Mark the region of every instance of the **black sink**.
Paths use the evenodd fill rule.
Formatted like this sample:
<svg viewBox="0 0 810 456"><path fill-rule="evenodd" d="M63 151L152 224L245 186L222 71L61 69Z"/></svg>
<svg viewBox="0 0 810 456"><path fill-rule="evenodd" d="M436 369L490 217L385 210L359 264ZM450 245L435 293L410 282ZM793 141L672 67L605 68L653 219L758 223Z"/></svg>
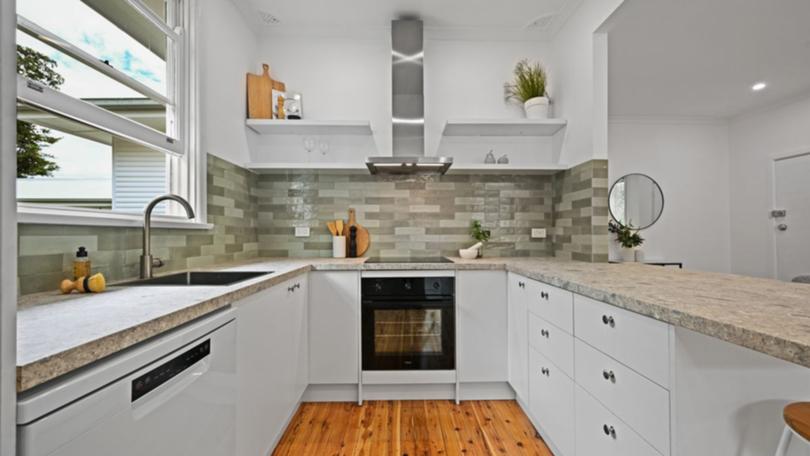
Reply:
<svg viewBox="0 0 810 456"><path fill-rule="evenodd" d="M144 279L120 284L122 286L225 286L272 273L272 271L264 271L260 272L248 271L201 271L199 272L185 272L165 275L148 279Z"/></svg>

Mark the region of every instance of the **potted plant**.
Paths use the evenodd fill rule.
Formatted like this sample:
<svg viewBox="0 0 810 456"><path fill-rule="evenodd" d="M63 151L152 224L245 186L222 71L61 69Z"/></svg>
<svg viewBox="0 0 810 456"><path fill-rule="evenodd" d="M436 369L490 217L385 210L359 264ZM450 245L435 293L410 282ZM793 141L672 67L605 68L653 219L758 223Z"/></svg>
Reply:
<svg viewBox="0 0 810 456"><path fill-rule="evenodd" d="M484 246L491 236L491 231L483 229L481 222L478 220L472 220L470 228L470 233L471 237L483 245L478 249L478 258L481 258L483 256L483 252Z"/></svg>
<svg viewBox="0 0 810 456"><path fill-rule="evenodd" d="M637 248L643 244L644 240L640 235L638 230L634 230L631 224L626 225L621 225L613 221L609 221L609 232L616 234L616 241L622 246L621 258L623 262L634 262L636 257L635 253Z"/></svg>
<svg viewBox="0 0 810 456"><path fill-rule="evenodd" d="M539 63L531 63L526 59L517 62L514 71L514 82L506 84L506 89L507 99L518 101L523 103L526 117L530 119L543 119L548 117L549 105L549 101L546 90L547 76L545 71Z"/></svg>

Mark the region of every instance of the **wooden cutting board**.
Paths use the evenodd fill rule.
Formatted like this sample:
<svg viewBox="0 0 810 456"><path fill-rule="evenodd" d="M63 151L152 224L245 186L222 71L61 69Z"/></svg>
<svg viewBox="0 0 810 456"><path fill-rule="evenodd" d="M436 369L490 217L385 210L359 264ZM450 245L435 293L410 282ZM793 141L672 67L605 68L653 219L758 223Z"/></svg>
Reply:
<svg viewBox="0 0 810 456"><path fill-rule="evenodd" d="M274 83L270 76L270 68L268 64L262 64L263 72L261 75L247 73L247 94L248 118L255 119L270 119L273 117L272 94Z"/></svg>
<svg viewBox="0 0 810 456"><path fill-rule="evenodd" d="M355 209L351 208L348 210L349 216L349 221L344 226L344 235L347 236L347 252L349 251L348 247L350 228L352 227L356 227L357 258L363 256L367 251L370 245L370 238L368 230L361 225L356 220L356 214Z"/></svg>

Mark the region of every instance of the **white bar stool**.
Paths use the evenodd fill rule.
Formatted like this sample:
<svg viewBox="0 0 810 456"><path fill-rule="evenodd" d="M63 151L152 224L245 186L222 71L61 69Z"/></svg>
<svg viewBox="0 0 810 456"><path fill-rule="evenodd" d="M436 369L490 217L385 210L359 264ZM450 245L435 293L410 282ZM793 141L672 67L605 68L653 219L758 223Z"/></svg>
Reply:
<svg viewBox="0 0 810 456"><path fill-rule="evenodd" d="M785 456L793 435L799 436L805 443L810 444L810 402L798 402L789 404L785 407L783 413L785 425L775 456Z"/></svg>

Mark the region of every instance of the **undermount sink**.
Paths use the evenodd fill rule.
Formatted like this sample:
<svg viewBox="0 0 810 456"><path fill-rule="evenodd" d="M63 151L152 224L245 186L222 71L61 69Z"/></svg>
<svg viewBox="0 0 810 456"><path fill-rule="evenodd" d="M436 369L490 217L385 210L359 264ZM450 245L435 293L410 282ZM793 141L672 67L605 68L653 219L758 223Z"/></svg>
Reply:
<svg viewBox="0 0 810 456"><path fill-rule="evenodd" d="M272 273L274 271L263 271L259 272L251 271L200 271L198 272L185 272L170 274L154 278L138 280L121 284L121 286L225 286Z"/></svg>

